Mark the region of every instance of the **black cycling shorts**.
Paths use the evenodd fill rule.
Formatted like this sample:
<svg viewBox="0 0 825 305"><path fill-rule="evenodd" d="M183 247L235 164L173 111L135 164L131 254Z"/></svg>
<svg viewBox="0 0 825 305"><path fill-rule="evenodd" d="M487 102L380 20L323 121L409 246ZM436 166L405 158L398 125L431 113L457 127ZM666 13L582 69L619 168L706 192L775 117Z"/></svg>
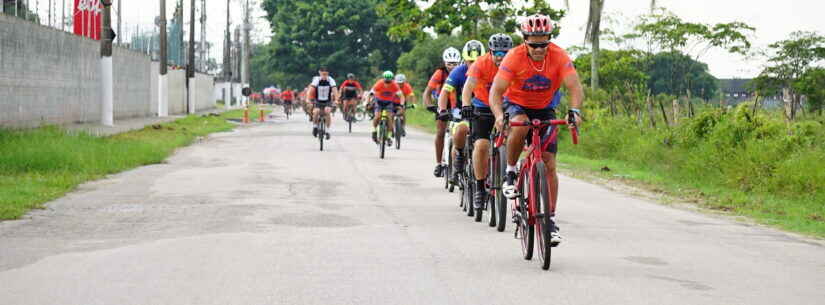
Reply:
<svg viewBox="0 0 825 305"><path fill-rule="evenodd" d="M476 140L483 139L489 139L491 135L493 129L495 125L495 118L489 108L480 108L476 107L475 110L475 115L473 119L473 135Z"/></svg>
<svg viewBox="0 0 825 305"><path fill-rule="evenodd" d="M330 101L315 101L314 103L314 107L323 109L324 108L328 107L332 107L332 102Z"/></svg>
<svg viewBox="0 0 825 305"><path fill-rule="evenodd" d="M353 89L349 89L349 87L343 90L344 92L344 99L352 99L357 98L357 90L354 88L356 87L350 87Z"/></svg>

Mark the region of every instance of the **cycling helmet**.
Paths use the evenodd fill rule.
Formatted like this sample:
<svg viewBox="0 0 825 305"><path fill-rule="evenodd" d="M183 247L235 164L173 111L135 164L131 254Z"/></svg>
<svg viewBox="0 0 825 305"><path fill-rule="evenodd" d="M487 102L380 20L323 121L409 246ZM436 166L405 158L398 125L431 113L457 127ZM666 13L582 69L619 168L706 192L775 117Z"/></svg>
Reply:
<svg viewBox="0 0 825 305"><path fill-rule="evenodd" d="M382 75L385 80L392 80L394 76L393 72L390 71L386 71L382 73L384 74Z"/></svg>
<svg viewBox="0 0 825 305"><path fill-rule="evenodd" d="M475 61L486 53L485 49L482 43L476 40L470 40L465 44L463 49L462 56L465 61Z"/></svg>
<svg viewBox="0 0 825 305"><path fill-rule="evenodd" d="M452 47L448 47L450 48L445 49L442 56L444 62L453 63L457 63L461 61L461 55L458 49Z"/></svg>
<svg viewBox="0 0 825 305"><path fill-rule="evenodd" d="M347 76L347 78L355 78L355 75L352 73L348 73Z"/></svg>
<svg viewBox="0 0 825 305"><path fill-rule="evenodd" d="M553 31L554 27L549 17L545 15L537 14L530 16L523 20L520 26L520 30L524 36L541 36L550 35Z"/></svg>
<svg viewBox="0 0 825 305"><path fill-rule="evenodd" d="M403 74L397 74L395 77L395 81L398 83L402 83L406 82L406 76Z"/></svg>
<svg viewBox="0 0 825 305"><path fill-rule="evenodd" d="M490 51L509 51L513 46L513 42L512 38L508 35L499 33L492 35L489 39L488 48L489 46Z"/></svg>

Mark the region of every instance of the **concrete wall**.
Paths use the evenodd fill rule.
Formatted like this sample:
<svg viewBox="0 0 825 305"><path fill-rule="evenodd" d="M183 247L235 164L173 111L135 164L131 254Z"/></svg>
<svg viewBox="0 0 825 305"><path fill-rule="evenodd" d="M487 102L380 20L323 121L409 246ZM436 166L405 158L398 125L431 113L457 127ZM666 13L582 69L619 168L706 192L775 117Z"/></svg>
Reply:
<svg viewBox="0 0 825 305"><path fill-rule="evenodd" d="M196 73L195 85L194 88L196 93L195 94L196 112L205 111L211 109L215 107L215 100L213 96L214 86L214 78L208 75Z"/></svg>
<svg viewBox="0 0 825 305"><path fill-rule="evenodd" d="M100 43L86 38L0 14L0 127L33 127L45 124L63 124L97 122L101 119L99 65ZM147 55L116 47L113 52L114 94L114 116L116 125L118 119L153 116L157 115L157 90L158 64L152 64ZM186 114L185 72L180 70L169 70L169 114ZM209 96L212 92L211 81L203 80L204 84L201 95ZM214 100L210 103L198 103L198 110L206 110L214 106ZM202 74L200 78L210 78Z"/></svg>

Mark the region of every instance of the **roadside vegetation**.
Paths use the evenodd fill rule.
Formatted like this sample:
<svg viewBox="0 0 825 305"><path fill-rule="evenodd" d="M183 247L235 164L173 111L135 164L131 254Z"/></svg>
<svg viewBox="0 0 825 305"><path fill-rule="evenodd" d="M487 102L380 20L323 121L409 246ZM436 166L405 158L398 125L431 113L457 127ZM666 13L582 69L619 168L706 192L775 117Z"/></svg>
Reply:
<svg viewBox="0 0 825 305"><path fill-rule="evenodd" d="M107 137L97 137L84 133L71 132L55 126L48 126L35 129L21 130L0 130L0 220L19 218L29 210L35 208L42 208L44 203L60 197L76 188L79 184L145 165L161 163L178 148L191 144L198 138L212 133L232 130L235 125L227 120L242 118L243 110L233 110L220 115L190 116L169 123L150 126L143 129Z"/></svg>

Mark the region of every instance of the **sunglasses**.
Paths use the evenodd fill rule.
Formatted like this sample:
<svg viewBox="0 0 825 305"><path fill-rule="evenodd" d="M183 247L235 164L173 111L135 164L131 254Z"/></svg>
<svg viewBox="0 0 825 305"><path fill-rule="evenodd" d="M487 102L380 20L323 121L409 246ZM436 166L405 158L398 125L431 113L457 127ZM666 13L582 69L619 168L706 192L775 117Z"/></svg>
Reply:
<svg viewBox="0 0 825 305"><path fill-rule="evenodd" d="M504 57L509 52L507 51L493 51L493 56L498 57Z"/></svg>
<svg viewBox="0 0 825 305"><path fill-rule="evenodd" d="M533 49L541 48L545 48L551 43L548 41L544 41L546 42L527 43L528 46Z"/></svg>
<svg viewBox="0 0 825 305"><path fill-rule="evenodd" d="M459 64L457 63L452 62L448 62L444 64L447 66L456 66Z"/></svg>

